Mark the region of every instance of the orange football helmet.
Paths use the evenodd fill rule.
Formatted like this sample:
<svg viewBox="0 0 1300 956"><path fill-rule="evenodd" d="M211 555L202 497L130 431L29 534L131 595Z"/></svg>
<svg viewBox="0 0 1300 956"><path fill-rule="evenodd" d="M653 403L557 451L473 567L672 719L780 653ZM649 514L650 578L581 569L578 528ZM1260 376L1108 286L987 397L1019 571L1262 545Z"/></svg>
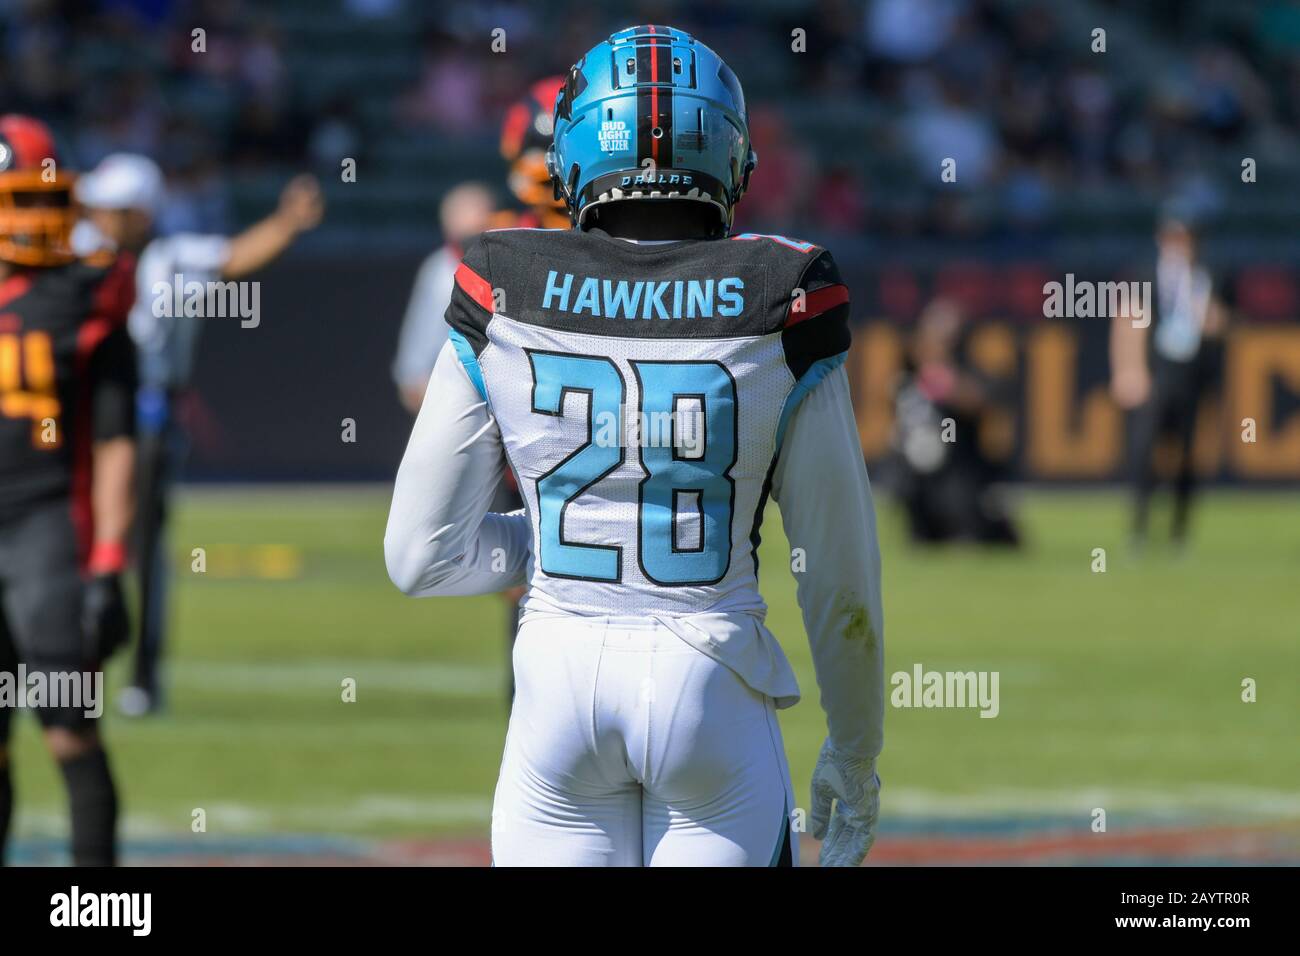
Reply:
<svg viewBox="0 0 1300 956"><path fill-rule="evenodd" d="M71 195L74 176L61 168L56 159L53 137L45 125L27 116L10 114L0 116L0 260L24 266L47 267L72 262L70 236L75 218Z"/></svg>
<svg viewBox="0 0 1300 956"><path fill-rule="evenodd" d="M521 202L530 207L541 209L554 208L564 210L563 204L555 198L544 156L553 139L555 102L565 77L557 76L537 81L530 88L528 95L507 109L502 129L500 148L503 158L510 163L508 185Z"/></svg>

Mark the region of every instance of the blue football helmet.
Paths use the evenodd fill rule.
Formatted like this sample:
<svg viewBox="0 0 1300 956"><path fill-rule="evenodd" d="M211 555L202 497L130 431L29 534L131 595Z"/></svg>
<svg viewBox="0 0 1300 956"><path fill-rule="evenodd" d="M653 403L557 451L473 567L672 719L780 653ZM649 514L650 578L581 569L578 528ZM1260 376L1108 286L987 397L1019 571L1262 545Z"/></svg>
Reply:
<svg viewBox="0 0 1300 956"><path fill-rule="evenodd" d="M566 202L573 224L582 229L591 210L604 203L628 200L689 200L709 203L717 209L724 235L730 228L736 205L748 186L757 158L751 147L745 103L738 78L716 53L684 32L667 27L648 25L621 30L588 51L570 70L556 100L554 143L546 158L557 198Z"/></svg>

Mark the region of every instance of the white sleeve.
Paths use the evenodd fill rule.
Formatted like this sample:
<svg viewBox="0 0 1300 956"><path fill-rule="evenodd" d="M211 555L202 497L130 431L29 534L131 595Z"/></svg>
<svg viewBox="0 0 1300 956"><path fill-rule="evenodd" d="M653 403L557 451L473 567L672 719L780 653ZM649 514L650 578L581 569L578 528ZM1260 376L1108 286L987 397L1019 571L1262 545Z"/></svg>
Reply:
<svg viewBox="0 0 1300 956"><path fill-rule="evenodd" d="M386 564L390 579L404 592L412 596L489 594L524 583L532 530L522 510L506 515L487 513L503 473L504 459L497 422L468 377L449 342L441 351L397 475L384 542Z"/></svg>
<svg viewBox="0 0 1300 956"><path fill-rule="evenodd" d="M398 346L392 369L394 380L400 388L427 382L431 370L449 336L449 328L444 318L454 285L455 261L441 250L429 256L418 271L401 327Z"/></svg>
<svg viewBox="0 0 1300 956"><path fill-rule="evenodd" d="M779 505L790 548L801 548L806 562L796 575L798 599L810 644L821 700L833 745L863 758L874 758L882 748L884 707L883 619L880 558L873 501L852 406L846 371L840 366L825 377L790 415L773 478L772 495Z"/></svg>
<svg viewBox="0 0 1300 956"><path fill-rule="evenodd" d="M187 280L208 281L219 279L230 257L230 239L221 235L205 235L190 233L180 233L163 240L169 244L171 257L177 271L186 276Z"/></svg>

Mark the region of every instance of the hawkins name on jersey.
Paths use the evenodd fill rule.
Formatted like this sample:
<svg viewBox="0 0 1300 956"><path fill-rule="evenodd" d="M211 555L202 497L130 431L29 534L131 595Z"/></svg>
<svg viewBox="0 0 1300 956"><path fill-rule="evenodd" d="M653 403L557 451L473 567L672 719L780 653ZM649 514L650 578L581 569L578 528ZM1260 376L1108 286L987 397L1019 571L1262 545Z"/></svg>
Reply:
<svg viewBox="0 0 1300 956"><path fill-rule="evenodd" d="M786 423L802 396L841 362L849 346L848 295L829 252L812 244L749 234L728 239L635 244L593 231L514 229L486 233L467 244L447 314L453 344L468 375L496 417L508 461L518 480L534 535L526 606L583 614L761 611L756 562L759 524Z"/></svg>
<svg viewBox="0 0 1300 956"><path fill-rule="evenodd" d="M573 273L549 270L541 308L609 318L651 319L713 318L716 292L717 314L721 316L738 316L744 311L743 280L738 277L653 281L584 277L577 282ZM577 292L570 296L576 284Z"/></svg>

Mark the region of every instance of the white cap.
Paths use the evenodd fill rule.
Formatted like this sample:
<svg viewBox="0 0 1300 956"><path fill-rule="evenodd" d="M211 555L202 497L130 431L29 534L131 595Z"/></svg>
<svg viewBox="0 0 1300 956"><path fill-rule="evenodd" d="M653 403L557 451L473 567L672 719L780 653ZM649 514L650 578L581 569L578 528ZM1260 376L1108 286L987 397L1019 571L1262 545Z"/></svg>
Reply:
<svg viewBox="0 0 1300 956"><path fill-rule="evenodd" d="M95 169L79 177L75 186L75 198L84 206L95 209L137 209L156 214L163 196L163 175L155 162L141 154L115 153L104 158Z"/></svg>

